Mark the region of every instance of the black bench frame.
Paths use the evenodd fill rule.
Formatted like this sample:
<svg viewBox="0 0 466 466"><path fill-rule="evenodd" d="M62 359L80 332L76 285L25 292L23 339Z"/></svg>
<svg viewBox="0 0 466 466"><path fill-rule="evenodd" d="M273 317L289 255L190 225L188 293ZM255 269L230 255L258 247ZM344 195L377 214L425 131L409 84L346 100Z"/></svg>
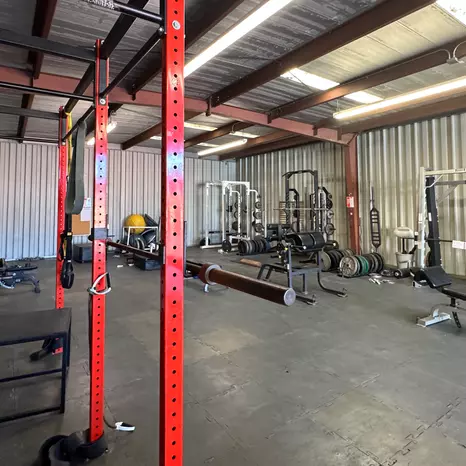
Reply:
<svg viewBox="0 0 466 466"><path fill-rule="evenodd" d="M9 382L52 374L61 373L61 379L60 402L58 406L36 409L4 416L0 418L0 423L56 411L64 414L65 410L67 375L70 362L71 332L71 310L68 308L58 310L56 309L45 311L38 311L0 316L0 347L45 340L50 338L62 340L63 344L62 362L60 368L39 371L0 379L0 383L4 383ZM44 319L43 329L39 328L35 331L34 329L21 334L24 328L28 328L28 322L31 317L37 317L39 313ZM52 327L51 331L46 331L47 325L55 317L55 312L57 318L59 313L63 313L60 317L64 321ZM2 335L1 330L2 322L8 321L7 327L10 335ZM57 329L61 324L65 324L66 328ZM15 336L15 328L18 332Z"/></svg>

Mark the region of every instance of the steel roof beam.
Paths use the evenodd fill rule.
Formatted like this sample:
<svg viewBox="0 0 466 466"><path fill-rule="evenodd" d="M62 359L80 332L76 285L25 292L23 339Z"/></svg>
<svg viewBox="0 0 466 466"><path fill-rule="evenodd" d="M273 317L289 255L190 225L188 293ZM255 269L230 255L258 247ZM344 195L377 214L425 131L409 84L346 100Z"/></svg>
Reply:
<svg viewBox="0 0 466 466"><path fill-rule="evenodd" d="M455 56L460 58L466 55L466 43L461 44L466 38L464 38L439 46L410 58L399 61L393 64L364 75L325 91L311 94L296 100L277 107L269 112L270 121L278 117L291 114L323 104L355 92L361 91L432 68L445 64L447 59L451 57L454 49L458 46Z"/></svg>
<svg viewBox="0 0 466 466"><path fill-rule="evenodd" d="M32 31L32 35L44 38L47 38L49 35L58 0L36 0L36 6ZM44 55L42 52L29 52L28 61L33 65L33 78L36 79L39 77L41 71Z"/></svg>
<svg viewBox="0 0 466 466"><path fill-rule="evenodd" d="M375 117L363 121L351 123L340 127L339 131L343 133L357 133L383 127L396 126L438 117L462 112L466 110L466 95L460 96L453 96L441 101L430 102L424 105L388 114L383 116Z"/></svg>
<svg viewBox="0 0 466 466"><path fill-rule="evenodd" d="M294 147L301 145L308 144L311 142L316 142L316 139L310 137L304 136L289 135L289 137L284 138L280 138L274 141L249 147L242 146L244 147L242 149L219 156L219 160L226 160L234 158L237 159L279 150Z"/></svg>
<svg viewBox="0 0 466 466"><path fill-rule="evenodd" d="M6 114L19 116L23 116L29 118L37 118L58 121L59 117L58 113L49 112L30 109L25 108L11 107L3 105L0 105L0 114Z"/></svg>
<svg viewBox="0 0 466 466"><path fill-rule="evenodd" d="M269 124L267 114L227 105L221 105L210 110L212 114L235 120L247 122L251 124L269 127L315 138L323 141L346 145L351 138L348 134L340 138L336 130L325 128L317 128L313 125L280 117ZM125 89L117 87L109 95L110 101L114 104L131 104L152 107L161 107L162 101L160 93L149 91L140 91L134 99ZM78 83L78 79L62 76L42 73L40 77L34 84L61 94L72 91ZM26 86L29 81L29 77L24 71L0 66L0 79L15 84ZM200 114L209 111L208 104L203 100L191 98L185 98L185 109ZM91 91L85 91L85 96L91 96ZM86 101L92 97L85 97ZM29 91L34 93L34 88Z"/></svg>
<svg viewBox="0 0 466 466"><path fill-rule="evenodd" d="M36 6L32 31L32 35L44 38L48 37L50 31L58 0L36 0ZM32 78L37 79L40 74L44 57L44 53L40 52L29 51L28 58L28 62L32 64ZM18 123L17 135L20 139L25 137L28 120L28 116L21 116ZM21 107L28 110L32 108L34 97L32 93L23 95Z"/></svg>
<svg viewBox="0 0 466 466"><path fill-rule="evenodd" d="M101 54L103 58L108 58L118 45L133 24L136 18L122 13L108 34L102 45ZM94 66L92 63L88 68L81 79L74 92L78 94L84 93L91 84L94 76ZM149 0L129 0L127 4L129 6L137 8L144 8ZM78 102L76 99L70 99L65 106L65 112L68 113L72 111Z"/></svg>
<svg viewBox="0 0 466 466"><path fill-rule="evenodd" d="M213 106L217 106L279 77L286 72L294 68L302 66L369 34L383 27L435 2L435 0L385 0L385 1L355 17L340 26L323 34L275 60L261 68L247 75L213 94L211 100Z"/></svg>
<svg viewBox="0 0 466 466"><path fill-rule="evenodd" d="M0 44L17 47L36 52L42 52L48 54L90 63L94 63L94 54L92 50L84 48L61 43L40 37L32 36L16 33L16 32L4 29L0 29Z"/></svg>
<svg viewBox="0 0 466 466"><path fill-rule="evenodd" d="M190 13L190 18L191 22L187 23L185 43L187 49L216 25L243 2L245 0L217 0L214 2L210 2L208 9L200 8L192 15ZM153 79L161 70L161 62L158 57L157 60L151 60L148 67L142 74L132 85L130 91L132 93L137 93Z"/></svg>

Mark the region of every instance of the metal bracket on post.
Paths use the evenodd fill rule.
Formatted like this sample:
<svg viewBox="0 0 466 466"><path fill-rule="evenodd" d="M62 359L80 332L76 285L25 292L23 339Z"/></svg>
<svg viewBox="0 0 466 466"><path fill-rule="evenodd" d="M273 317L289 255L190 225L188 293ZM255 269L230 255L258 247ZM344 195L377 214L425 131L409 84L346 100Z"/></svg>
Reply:
<svg viewBox="0 0 466 466"><path fill-rule="evenodd" d="M183 332L184 290L184 237L183 233L184 217L184 59L185 15L184 0L166 0L162 3L164 12L166 34L163 40L162 107L162 199L161 240L166 249L165 262L161 270L160 387L159 466L182 466L183 462Z"/></svg>

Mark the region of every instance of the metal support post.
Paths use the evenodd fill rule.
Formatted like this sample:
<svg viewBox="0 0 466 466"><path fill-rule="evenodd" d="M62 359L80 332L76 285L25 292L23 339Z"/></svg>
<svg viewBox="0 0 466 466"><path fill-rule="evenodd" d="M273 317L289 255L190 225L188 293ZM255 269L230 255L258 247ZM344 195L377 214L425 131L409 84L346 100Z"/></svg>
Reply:
<svg viewBox="0 0 466 466"><path fill-rule="evenodd" d="M60 278L63 261L60 257L61 236L65 226L65 203L67 184L67 174L68 158L66 141L62 137L66 134L67 126L67 119L63 107L60 107L59 112L59 129L58 152L58 183L57 206L57 239L56 272L55 306L58 310L64 307L64 290Z"/></svg>
<svg viewBox="0 0 466 466"><path fill-rule="evenodd" d="M358 193L359 189L358 182L358 165L357 142L356 136L345 149L345 166L346 182L347 204L348 217L350 236L350 247L358 254L360 250L360 237L359 198Z"/></svg>
<svg viewBox="0 0 466 466"><path fill-rule="evenodd" d="M206 182L205 189L205 194L204 215L204 220L205 236L204 234L205 240L205 246L209 246L209 219L209 194L210 184Z"/></svg>
<svg viewBox="0 0 466 466"><path fill-rule="evenodd" d="M184 217L184 83L185 13L184 0L165 0L162 4L162 13L165 20L165 36L163 41L162 104L162 200L161 239L164 250L164 259L161 271L160 380L159 441L159 466L183 466L183 365L184 263L183 231Z"/></svg>
<svg viewBox="0 0 466 466"><path fill-rule="evenodd" d="M225 191L223 186L222 185L221 196L222 196L221 201L221 207L222 211L221 218L222 241L222 242L227 239L225 221L226 210L225 199ZM229 211L227 215L230 215Z"/></svg>
<svg viewBox="0 0 466 466"><path fill-rule="evenodd" d="M419 204L418 213L418 231L414 233L417 238L418 244L418 248L416 254L416 263L417 267L424 268L425 240L425 223L426 215L425 211L426 207L426 201L425 172L425 168L420 166L419 175L419 196L418 200Z"/></svg>
<svg viewBox="0 0 466 466"><path fill-rule="evenodd" d="M106 254L107 226L107 192L108 170L108 142L107 138L108 98L100 98L101 90L108 86L108 59L101 59L101 50L102 40L97 40L96 46L95 83L94 92L95 104L95 129L94 166L93 209L93 227L91 231L92 247L92 284L91 288L96 290L91 294L90 325L90 374L91 378L90 389L90 421L89 442L95 442L103 436L104 432L103 416L104 412L104 373L106 297L104 293L106 288Z"/></svg>

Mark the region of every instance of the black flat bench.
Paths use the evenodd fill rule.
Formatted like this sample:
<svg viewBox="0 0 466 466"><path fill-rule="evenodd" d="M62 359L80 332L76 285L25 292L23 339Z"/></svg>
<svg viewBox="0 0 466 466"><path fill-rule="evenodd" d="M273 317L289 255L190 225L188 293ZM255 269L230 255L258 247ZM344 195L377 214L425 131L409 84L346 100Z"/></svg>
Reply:
<svg viewBox="0 0 466 466"><path fill-rule="evenodd" d="M10 314L0 314L0 346L7 346L37 341L41 342L48 339L61 339L63 343L62 363L60 368L39 371L0 379L0 383L10 382L18 380L57 373L61 373L61 388L60 405L51 407L38 409L16 414L5 416L0 418L0 423L17 419L50 412L57 411L64 414L65 408L67 371L70 363L71 312L71 308L65 308Z"/></svg>

